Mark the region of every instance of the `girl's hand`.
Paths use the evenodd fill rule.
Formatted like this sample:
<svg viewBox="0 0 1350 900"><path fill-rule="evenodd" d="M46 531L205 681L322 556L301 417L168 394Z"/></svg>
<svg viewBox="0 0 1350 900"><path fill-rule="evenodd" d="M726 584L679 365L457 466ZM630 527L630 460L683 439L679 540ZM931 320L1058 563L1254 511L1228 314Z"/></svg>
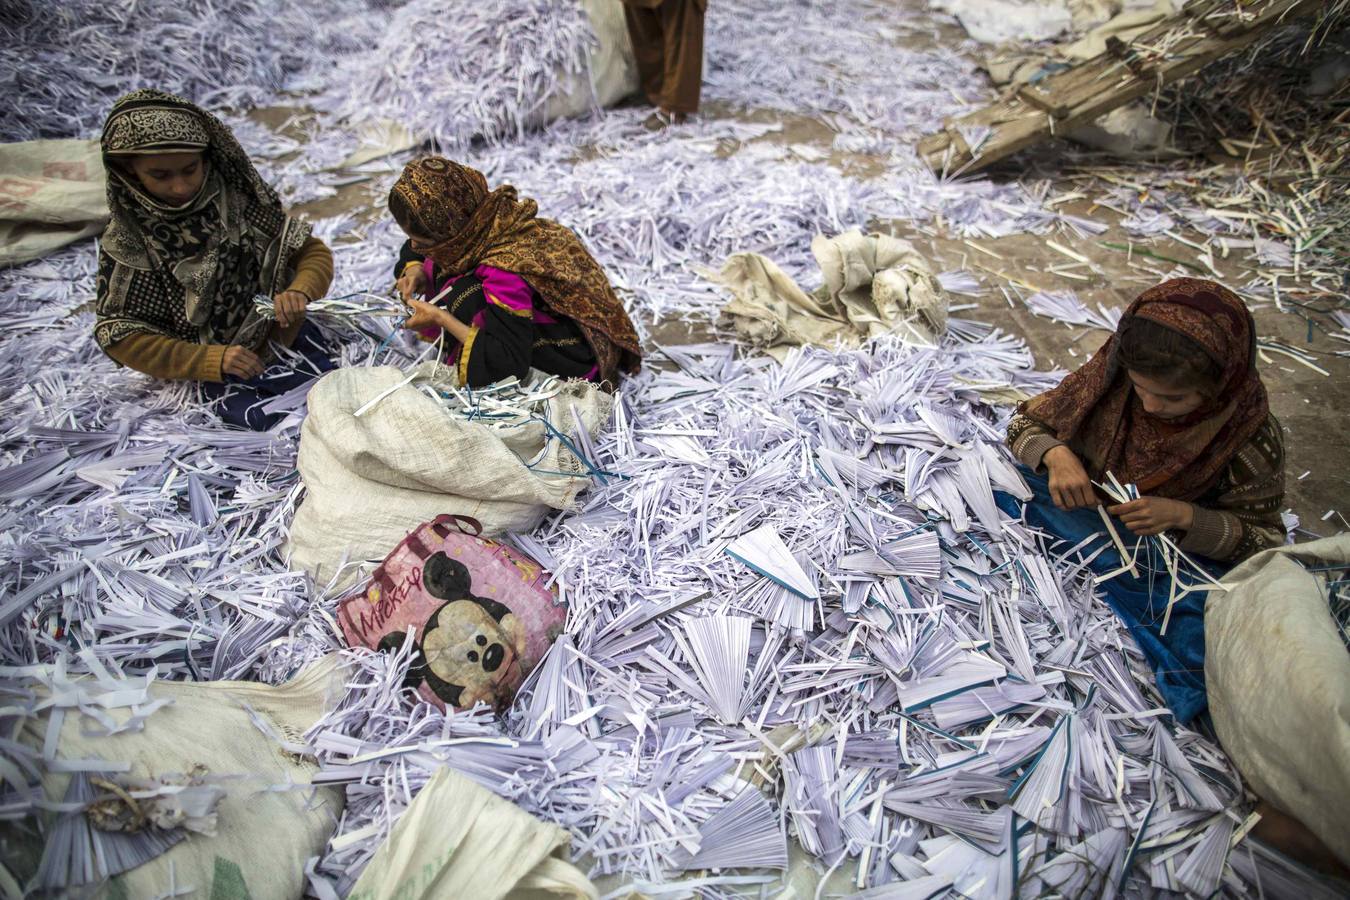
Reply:
<svg viewBox="0 0 1350 900"><path fill-rule="evenodd" d="M397 280L396 285L404 301L408 303L414 296L424 296L429 286L429 280L424 269L419 265L415 266L409 265L405 270L402 276Z"/></svg>
<svg viewBox="0 0 1350 900"><path fill-rule="evenodd" d="M1109 513L1120 518L1131 532L1139 536L1155 535L1171 529L1188 530L1192 527L1194 518L1194 507L1187 502L1157 497L1143 497L1107 508Z"/></svg>
<svg viewBox="0 0 1350 900"><path fill-rule="evenodd" d="M450 317L449 313L439 307L424 301L409 298L404 301L414 311L403 324L404 329L419 330L435 327L445 329L449 328L447 321Z"/></svg>
<svg viewBox="0 0 1350 900"><path fill-rule="evenodd" d="M274 295L274 311L277 322L282 328L288 328L293 324L299 324L304 318L306 308L310 299L301 291L288 290Z"/></svg>
<svg viewBox="0 0 1350 900"><path fill-rule="evenodd" d="M222 374L234 376L246 380L256 377L264 372L264 366L259 356L252 351L244 347L232 344L225 349L222 359Z"/></svg>
<svg viewBox="0 0 1350 900"><path fill-rule="evenodd" d="M1097 502L1091 480L1079 459L1067 445L1058 445L1046 452L1042 460L1048 471L1050 497L1058 508L1066 510L1082 507L1096 506Z"/></svg>

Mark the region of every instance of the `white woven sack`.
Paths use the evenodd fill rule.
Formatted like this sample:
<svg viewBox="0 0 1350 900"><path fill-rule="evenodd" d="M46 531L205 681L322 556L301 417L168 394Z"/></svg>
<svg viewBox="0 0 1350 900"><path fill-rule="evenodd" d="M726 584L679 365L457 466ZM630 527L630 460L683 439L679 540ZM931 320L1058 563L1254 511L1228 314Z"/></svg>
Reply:
<svg viewBox="0 0 1350 900"><path fill-rule="evenodd" d="M589 115L596 107L609 107L638 90L638 76L625 20L624 5L620 0L581 0L582 7L589 19L596 38L583 71L559 71L559 89L548 98L538 111L535 124L542 125L557 119Z"/></svg>
<svg viewBox="0 0 1350 900"><path fill-rule="evenodd" d="M97 140L44 140L38 141L0 144L0 266L14 265L42 257L70 243L100 233L108 221L105 178L99 144Z"/></svg>
<svg viewBox="0 0 1350 900"><path fill-rule="evenodd" d="M1309 572L1295 560L1350 565L1350 533L1264 552L1238 566L1222 580L1233 588L1209 593L1205 610L1206 682L1210 709L1219 739L1256 795L1306 824L1345 864L1350 864L1350 726L1350 658L1329 609L1324 573Z"/></svg>
<svg viewBox="0 0 1350 900"><path fill-rule="evenodd" d="M337 653L316 661L290 681L279 685L234 681L152 682L148 698L169 703L151 714L141 730L130 729L109 735L88 732L84 717L69 710L61 723L55 757L61 760L101 759L129 765L128 777L151 779L201 770L213 784L223 787L214 834L193 834L152 859L101 884L61 892L58 896L124 900L170 896L184 900L289 900L303 895L306 862L320 853L332 835L344 807L340 788L309 786L318 764L312 757L294 754L279 741L304 744L303 735L341 700L345 678ZM45 746L49 713L25 720L16 739L35 749ZM59 804L65 797L71 775L48 770L41 782L47 801ZM44 848L19 846L15 870L24 881L33 876ZM104 716L121 726L134 712L130 707L104 710ZM50 694L39 688L38 699L44 702ZM277 785L295 785L291 790L274 790Z"/></svg>
<svg viewBox="0 0 1350 900"><path fill-rule="evenodd" d="M566 510L590 481L588 469L556 434L561 432L575 447L578 422L593 436L609 422L612 397L589 382L552 380L542 392L549 396L532 404L536 416L508 413L500 418L479 417L472 420L431 395L435 389L447 390L448 369L430 362L418 367L413 382L400 385L408 376L396 367L342 368L323 376L310 392L297 463L307 491L291 527L289 548L292 564L308 571L322 584L336 577L344 563L378 563L410 530L442 513L477 518L485 535L533 529L550 509ZM342 583L362 574L358 566L342 570ZM358 418L356 411L394 388Z"/></svg>
<svg viewBox="0 0 1350 900"><path fill-rule="evenodd" d="M441 766L415 798L355 884L346 900L441 900L445 898L472 898L476 900L591 900L599 896L591 882L568 860L570 836L559 826L539 820L453 769Z"/></svg>

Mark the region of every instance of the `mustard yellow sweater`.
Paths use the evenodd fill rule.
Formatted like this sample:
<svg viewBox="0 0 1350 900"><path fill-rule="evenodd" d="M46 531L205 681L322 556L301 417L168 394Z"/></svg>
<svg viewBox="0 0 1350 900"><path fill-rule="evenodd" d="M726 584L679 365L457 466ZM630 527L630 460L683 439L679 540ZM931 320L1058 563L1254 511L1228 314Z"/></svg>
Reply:
<svg viewBox="0 0 1350 900"><path fill-rule="evenodd" d="M129 336L107 348L108 355L123 365L160 379L220 382L224 378L221 368L226 345L197 343L150 333L138 333ZM334 269L332 253L321 240L310 236L300 247L293 259L295 274L287 290L302 292L311 300L324 297L332 280ZM285 330L275 323L266 339L290 347L303 322L303 318Z"/></svg>

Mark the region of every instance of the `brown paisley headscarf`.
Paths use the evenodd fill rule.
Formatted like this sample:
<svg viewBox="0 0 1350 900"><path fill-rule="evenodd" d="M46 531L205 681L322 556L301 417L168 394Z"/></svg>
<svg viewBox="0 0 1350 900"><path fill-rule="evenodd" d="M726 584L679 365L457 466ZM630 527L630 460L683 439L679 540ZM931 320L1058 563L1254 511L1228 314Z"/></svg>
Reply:
<svg viewBox="0 0 1350 900"><path fill-rule="evenodd" d="M181 98L156 90L139 90L117 100L104 126L102 144L111 219L100 243L95 338L104 349L135 333L159 334L191 342L258 347L272 323L256 313L253 298L259 294L273 295L285 287L290 259L309 235L309 225L286 215L277 194L262 180L229 129L215 117ZM202 151L208 170L199 194L183 207L167 207L144 190L138 179L120 164L131 155Z"/></svg>
<svg viewBox="0 0 1350 900"><path fill-rule="evenodd" d="M1117 331L1090 360L1052 390L1023 403L1018 411L1048 428L1082 455L1090 474L1098 480L1109 470L1123 483L1136 483L1141 493L1193 501L1213 485L1230 461L1265 422L1269 413L1267 393L1255 367L1255 324L1247 308L1233 292L1212 281L1179 277L1144 291L1125 311ZM1181 333L1221 367L1220 389L1194 412L1177 419L1163 419L1146 413L1117 357L1119 337L1131 316L1144 318Z"/></svg>
<svg viewBox="0 0 1350 900"><path fill-rule="evenodd" d="M531 199L520 200L513 186L504 185L490 191L482 173L440 157L428 157L408 164L391 192L391 207L404 227L419 233L413 237L413 250L430 257L448 273L467 273L482 264L514 273L526 280L542 300L547 312L575 320L595 352L601 380L615 386L618 372L634 373L640 368L641 350L634 327L604 272L573 231L553 221L537 217L537 204Z"/></svg>

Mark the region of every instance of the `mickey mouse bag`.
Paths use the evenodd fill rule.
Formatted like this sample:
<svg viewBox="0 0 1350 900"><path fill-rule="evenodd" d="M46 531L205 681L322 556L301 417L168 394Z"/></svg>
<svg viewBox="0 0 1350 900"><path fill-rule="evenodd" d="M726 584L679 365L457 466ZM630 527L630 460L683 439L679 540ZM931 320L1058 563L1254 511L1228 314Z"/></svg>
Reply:
<svg viewBox="0 0 1350 900"><path fill-rule="evenodd" d="M567 609L546 585L545 572L538 564L498 542L480 536L481 526L474 518L444 514L412 531L375 570L364 594L342 602L337 616L348 644L393 653L403 649L410 627L416 645L405 683L435 706L467 709L482 701L501 711L511 703L517 690L563 629Z"/></svg>

